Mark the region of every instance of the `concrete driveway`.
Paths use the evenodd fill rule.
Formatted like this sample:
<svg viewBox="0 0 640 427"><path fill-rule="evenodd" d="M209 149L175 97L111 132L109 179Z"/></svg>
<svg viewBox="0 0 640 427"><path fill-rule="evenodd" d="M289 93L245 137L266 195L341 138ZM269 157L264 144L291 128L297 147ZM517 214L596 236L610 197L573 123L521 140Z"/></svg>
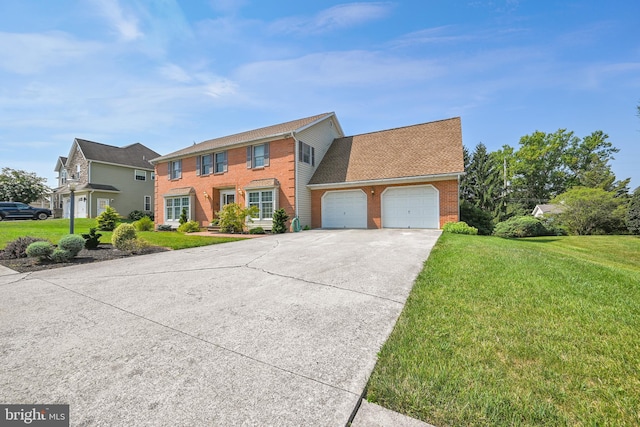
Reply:
<svg viewBox="0 0 640 427"><path fill-rule="evenodd" d="M203 425L344 426L357 405L376 360L376 354L391 331L415 279L441 232L430 230L314 230L224 244L27 274L0 275L0 403L70 403L71 425Z"/></svg>

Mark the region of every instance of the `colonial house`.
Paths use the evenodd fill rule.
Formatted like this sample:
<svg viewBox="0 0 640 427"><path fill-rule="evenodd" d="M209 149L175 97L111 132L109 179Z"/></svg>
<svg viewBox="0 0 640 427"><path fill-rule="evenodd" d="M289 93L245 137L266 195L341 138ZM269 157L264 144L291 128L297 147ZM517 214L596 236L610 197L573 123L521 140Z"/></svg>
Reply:
<svg viewBox="0 0 640 427"><path fill-rule="evenodd" d="M460 119L456 118L366 134L346 137L334 112L314 116L205 141L152 160L156 171L156 223L178 227L181 210L186 209L188 218L207 226L224 204L235 202L245 206L257 206L260 212L250 225L271 229L273 212L283 207L291 218L297 217L301 226L332 228L439 228L447 222L458 220L458 184L460 176L464 173Z"/></svg>
<svg viewBox="0 0 640 427"><path fill-rule="evenodd" d="M76 138L73 143L67 157L59 157L55 170L58 174L58 186L53 193L54 216L69 218L71 204L70 200L71 190L74 189L74 215L78 218L93 218L103 212L107 206L113 207L120 215L126 216L134 210L154 212L154 191L155 173L150 160L160 155L156 152L139 143L118 147Z"/></svg>

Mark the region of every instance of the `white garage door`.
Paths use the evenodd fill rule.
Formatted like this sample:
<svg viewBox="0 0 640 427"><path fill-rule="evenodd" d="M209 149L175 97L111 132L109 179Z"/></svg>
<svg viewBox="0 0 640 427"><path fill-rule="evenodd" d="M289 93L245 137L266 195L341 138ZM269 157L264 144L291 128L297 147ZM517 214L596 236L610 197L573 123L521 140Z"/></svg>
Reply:
<svg viewBox="0 0 640 427"><path fill-rule="evenodd" d="M439 217L438 194L437 190L432 186L416 186L387 188L382 195L382 224L384 228L439 228Z"/></svg>
<svg viewBox="0 0 640 427"><path fill-rule="evenodd" d="M322 198L322 228L367 228L367 201L366 194L360 190L351 190L347 191L333 191L325 193Z"/></svg>

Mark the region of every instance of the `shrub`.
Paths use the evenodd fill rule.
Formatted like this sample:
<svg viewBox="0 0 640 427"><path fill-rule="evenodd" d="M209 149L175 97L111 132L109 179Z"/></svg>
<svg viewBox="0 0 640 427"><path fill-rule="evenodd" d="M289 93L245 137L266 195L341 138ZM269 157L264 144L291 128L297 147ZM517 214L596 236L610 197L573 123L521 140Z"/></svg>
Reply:
<svg viewBox="0 0 640 427"><path fill-rule="evenodd" d="M98 229L102 231L113 231L117 226L120 221L120 215L116 211L116 210L109 206L107 206L104 212L97 217Z"/></svg>
<svg viewBox="0 0 640 427"><path fill-rule="evenodd" d="M511 238L530 237L550 235L549 231L544 226L540 220L531 216L517 216L497 224L493 234L500 237Z"/></svg>
<svg viewBox="0 0 640 427"><path fill-rule="evenodd" d="M29 245L35 242L42 241L46 241L45 239L27 236L25 237L20 237L8 243L4 250L0 254L0 258L7 259L11 259L26 258L27 256L26 250Z"/></svg>
<svg viewBox="0 0 640 427"><path fill-rule="evenodd" d="M179 224L182 225L188 222L187 211L187 209L183 207L179 218Z"/></svg>
<svg viewBox="0 0 640 427"><path fill-rule="evenodd" d="M286 233L286 222L289 218L284 208L280 208L275 211L273 216L273 220L272 233L277 234Z"/></svg>
<svg viewBox="0 0 640 427"><path fill-rule="evenodd" d="M53 253L54 249L53 245L49 242L42 241L38 241L30 244L27 248L26 252L29 257L37 258L41 261L50 259L51 254Z"/></svg>
<svg viewBox="0 0 640 427"><path fill-rule="evenodd" d="M231 203L224 206L221 211L217 212L216 215L219 220L219 225L222 232L239 233L245 230L247 220L253 222L252 217L257 216L259 212L257 206L253 206L245 208L236 203Z"/></svg>
<svg viewBox="0 0 640 427"><path fill-rule="evenodd" d="M89 233L87 233L81 234L85 241L85 248L90 250L92 249L96 249L99 245L99 240L102 235L103 234L97 233L96 232L96 228L90 228Z"/></svg>
<svg viewBox="0 0 640 427"><path fill-rule="evenodd" d="M193 221L189 221L182 224L178 227L177 231L185 233L189 233L196 232L200 231L200 226L198 222L191 220Z"/></svg>
<svg viewBox="0 0 640 427"><path fill-rule="evenodd" d="M259 227L256 227L249 229L249 234L265 234L265 230L261 227L257 226Z"/></svg>
<svg viewBox="0 0 640 427"><path fill-rule="evenodd" d="M493 231L494 227L492 214L478 207L467 201L463 201L460 206L460 220L477 229L479 235L491 235Z"/></svg>
<svg viewBox="0 0 640 427"><path fill-rule="evenodd" d="M70 261L74 256L70 251L63 249L62 249L58 247L52 253L50 257L54 262L59 263Z"/></svg>
<svg viewBox="0 0 640 427"><path fill-rule="evenodd" d="M120 250L125 251L130 251L132 245L130 241L136 240L137 234L135 229L133 225L124 223L118 226L114 231L112 235L112 243L114 247Z"/></svg>
<svg viewBox="0 0 640 427"><path fill-rule="evenodd" d="M459 222L450 222L445 224L443 228L443 232L447 232L456 234L477 235L478 233L478 229L474 227L469 226L466 222L461 221Z"/></svg>
<svg viewBox="0 0 640 427"><path fill-rule="evenodd" d="M640 234L640 186L634 190L631 198L626 216L625 221L628 231L632 234Z"/></svg>
<svg viewBox="0 0 640 427"><path fill-rule="evenodd" d="M172 229L171 225L163 224L157 226L157 231L172 231Z"/></svg>
<svg viewBox="0 0 640 427"><path fill-rule="evenodd" d="M148 216L143 216L143 217L134 222L133 224L137 231L153 231L154 227L154 223L152 219Z"/></svg>
<svg viewBox="0 0 640 427"><path fill-rule="evenodd" d="M149 211L133 210L135 211L130 212L128 216L128 218L132 221L137 221L143 218L144 217L149 217L152 221L154 220L154 216L153 212Z"/></svg>
<svg viewBox="0 0 640 427"><path fill-rule="evenodd" d="M311 230L311 227L309 225L305 225L303 228L304 231Z"/></svg>
<svg viewBox="0 0 640 427"><path fill-rule="evenodd" d="M84 248L85 244L85 240L80 235L71 234L63 237L59 240L58 244L58 248L67 251L71 254L71 258L77 256L80 251Z"/></svg>

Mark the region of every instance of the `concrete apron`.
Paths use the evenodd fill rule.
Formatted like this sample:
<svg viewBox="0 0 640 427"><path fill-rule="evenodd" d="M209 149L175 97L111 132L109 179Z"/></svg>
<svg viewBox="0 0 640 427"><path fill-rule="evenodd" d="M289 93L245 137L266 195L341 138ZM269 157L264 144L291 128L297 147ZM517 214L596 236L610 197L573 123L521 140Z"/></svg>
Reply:
<svg viewBox="0 0 640 427"><path fill-rule="evenodd" d="M441 232L432 230L315 230L276 236L26 274L0 274L0 326L1 344L0 403L70 403L71 425L328 425L345 426L356 406L376 361L376 354L393 328L415 279Z"/></svg>

